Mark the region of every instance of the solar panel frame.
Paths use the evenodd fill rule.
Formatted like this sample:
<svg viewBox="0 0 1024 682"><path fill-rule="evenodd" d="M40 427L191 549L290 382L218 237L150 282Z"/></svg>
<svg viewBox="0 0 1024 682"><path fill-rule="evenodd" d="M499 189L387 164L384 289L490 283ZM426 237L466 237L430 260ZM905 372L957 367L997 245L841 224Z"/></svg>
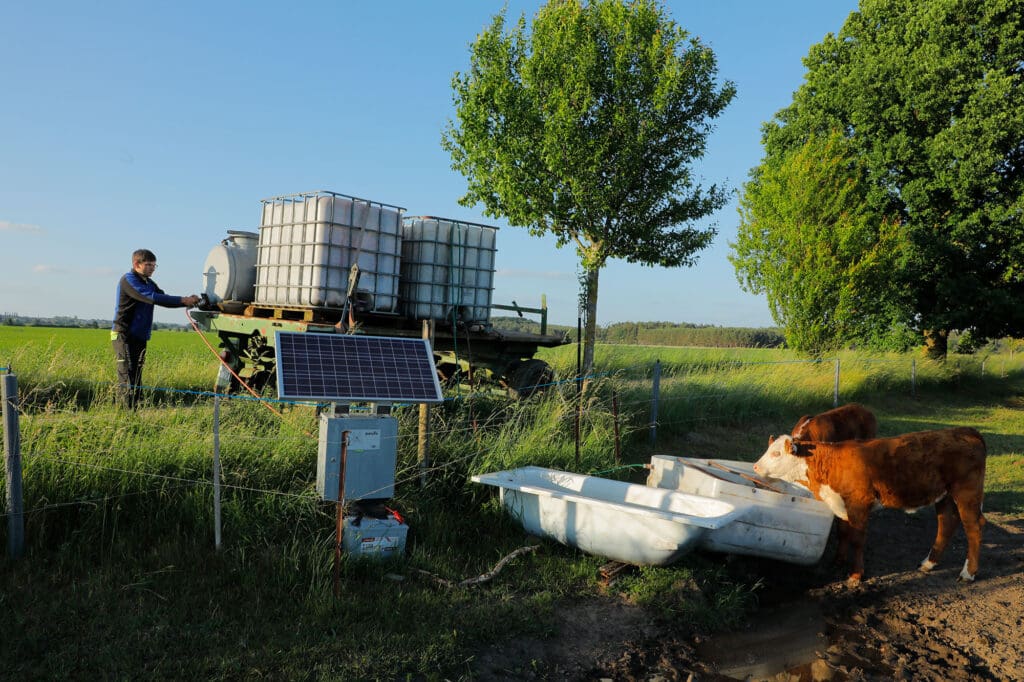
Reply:
<svg viewBox="0 0 1024 682"><path fill-rule="evenodd" d="M283 399L309 400L339 402L391 402L436 403L443 400L429 340L416 338L301 332L275 331L275 352L278 396Z"/></svg>

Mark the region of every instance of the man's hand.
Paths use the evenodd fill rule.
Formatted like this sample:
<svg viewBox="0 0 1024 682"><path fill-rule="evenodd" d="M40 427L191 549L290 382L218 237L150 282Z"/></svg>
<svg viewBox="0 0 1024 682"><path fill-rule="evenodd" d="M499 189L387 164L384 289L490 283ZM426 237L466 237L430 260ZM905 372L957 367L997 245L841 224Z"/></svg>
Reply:
<svg viewBox="0 0 1024 682"><path fill-rule="evenodd" d="M200 297L197 295L190 295L182 298L181 299L181 303L187 307L192 307L196 305L200 301Z"/></svg>

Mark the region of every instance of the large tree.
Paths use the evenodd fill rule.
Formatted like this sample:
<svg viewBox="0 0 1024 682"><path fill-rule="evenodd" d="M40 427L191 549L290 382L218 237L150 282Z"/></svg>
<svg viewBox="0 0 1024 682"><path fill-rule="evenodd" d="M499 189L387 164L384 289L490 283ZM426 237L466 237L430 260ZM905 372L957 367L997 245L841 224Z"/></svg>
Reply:
<svg viewBox="0 0 1024 682"><path fill-rule="evenodd" d="M747 242L748 254L762 251L761 262L742 255L735 260L738 275L753 289L762 284L771 298L781 302L779 321L800 315L801 295L790 296L801 283L782 279L770 283L757 274L773 267L781 253L768 245L789 227L772 227L774 209L758 199L765 178L787 174L787 159L837 132L844 138L844 153L864 190L849 194L845 211L801 214L800 219L817 226L826 242L841 220L855 215L879 240L896 238L899 244L883 289L868 296L886 306L881 315L894 314L892 329L911 328L926 336L934 355L945 355L948 332L968 329L976 338L1024 333L1024 66L1024 0L862 0L859 11L851 14L838 35L829 34L807 54L805 82L794 95L792 103L763 128L764 159L745 187L739 244ZM849 316L850 325L820 329L833 345L857 340L879 321L879 314ZM830 272L802 273L809 277L830 279L831 307L842 309L841 292L860 286L840 267ZM821 194L833 191L829 173L821 173Z"/></svg>
<svg viewBox="0 0 1024 682"><path fill-rule="evenodd" d="M868 189L865 166L851 156L847 140L838 132L823 138L813 138L795 150L769 158L753 172L740 201L741 226L730 257L746 290L766 295L773 317L784 329L788 346L817 354L850 342L876 347L905 341L905 335L894 340L892 332L901 328L906 311L901 289L893 288L889 278L903 254L896 225L885 219L879 220L865 201Z"/></svg>
<svg viewBox="0 0 1024 682"><path fill-rule="evenodd" d="M553 234L559 247L574 244L585 274L586 318L584 369L588 373L593 363L599 272L609 258L669 267L695 264L696 253L709 245L715 233L714 227L697 228L692 223L723 206L726 192L717 186L701 187L688 165L703 155L711 124L736 93L732 83L716 83L717 67L713 52L671 20L655 0L552 0L537 13L528 32L525 16L507 30L504 11L471 44L470 70L452 77L455 121L449 121L442 142L457 169L467 178L468 191L459 201L466 206L482 204L486 214L529 229L533 235Z"/></svg>

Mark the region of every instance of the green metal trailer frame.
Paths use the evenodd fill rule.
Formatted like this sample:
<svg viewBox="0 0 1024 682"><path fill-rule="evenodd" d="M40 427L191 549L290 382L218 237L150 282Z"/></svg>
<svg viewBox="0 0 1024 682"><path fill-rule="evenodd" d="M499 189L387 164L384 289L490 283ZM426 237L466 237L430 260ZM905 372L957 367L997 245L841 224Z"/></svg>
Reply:
<svg viewBox="0 0 1024 682"><path fill-rule="evenodd" d="M223 359L239 377L254 390L261 391L269 384L273 385L275 366L275 332L353 333L381 336L422 338L424 331L424 321L405 318L395 315L362 313L354 324L347 324L340 309L266 306L228 301L192 311L192 318L201 329L218 334ZM569 342L564 335L548 334L546 301L541 308L493 305L493 309L514 311L521 317L525 313L540 314L541 334L494 329L490 324L481 323L466 325L434 320L432 335L433 352L440 380L451 383L498 384L515 397L526 397L554 381L553 373L548 363L533 357L539 348L558 346ZM217 388L228 388L229 384L219 379ZM237 389L237 379L231 378L230 387Z"/></svg>

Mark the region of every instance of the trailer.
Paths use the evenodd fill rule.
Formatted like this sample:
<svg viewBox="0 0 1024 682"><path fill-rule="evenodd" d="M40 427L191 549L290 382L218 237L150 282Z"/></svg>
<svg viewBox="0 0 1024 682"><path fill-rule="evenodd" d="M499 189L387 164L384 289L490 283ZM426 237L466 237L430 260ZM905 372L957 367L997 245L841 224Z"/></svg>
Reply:
<svg viewBox="0 0 1024 682"><path fill-rule="evenodd" d="M216 333L220 341L221 357L238 378L225 370L218 375L217 388L236 392L240 387L238 377L257 392L275 384L275 332L355 333L380 336L421 338L423 334L422 322L395 317L369 316L359 322L354 330L347 329L332 311L292 308L272 308L228 302L214 305L207 303L190 314L201 330ZM554 382L554 372L547 362L533 357L539 348L558 346L568 342L564 335L546 333L546 309L522 308L518 306L495 306L525 313L538 312L542 315L541 334L498 329L492 326L460 329L447 325L433 325L432 348L439 377L447 386L462 383L499 386L515 398L526 398Z"/></svg>
<svg viewBox="0 0 1024 682"><path fill-rule="evenodd" d="M323 190L263 199L259 232L228 230L228 237L210 251L204 266L203 303L191 315L199 328L218 335L224 367L218 377L217 388L238 390L239 378L257 392L274 383L275 331L360 334L419 338L429 334L439 378L449 384L499 385L516 397L526 397L552 383L555 374L546 362L534 357L539 348L567 344L566 335L548 333L546 301L538 309L492 303L497 227L425 215L406 218L404 208ZM540 334L497 329L490 320L494 309L540 315Z"/></svg>

